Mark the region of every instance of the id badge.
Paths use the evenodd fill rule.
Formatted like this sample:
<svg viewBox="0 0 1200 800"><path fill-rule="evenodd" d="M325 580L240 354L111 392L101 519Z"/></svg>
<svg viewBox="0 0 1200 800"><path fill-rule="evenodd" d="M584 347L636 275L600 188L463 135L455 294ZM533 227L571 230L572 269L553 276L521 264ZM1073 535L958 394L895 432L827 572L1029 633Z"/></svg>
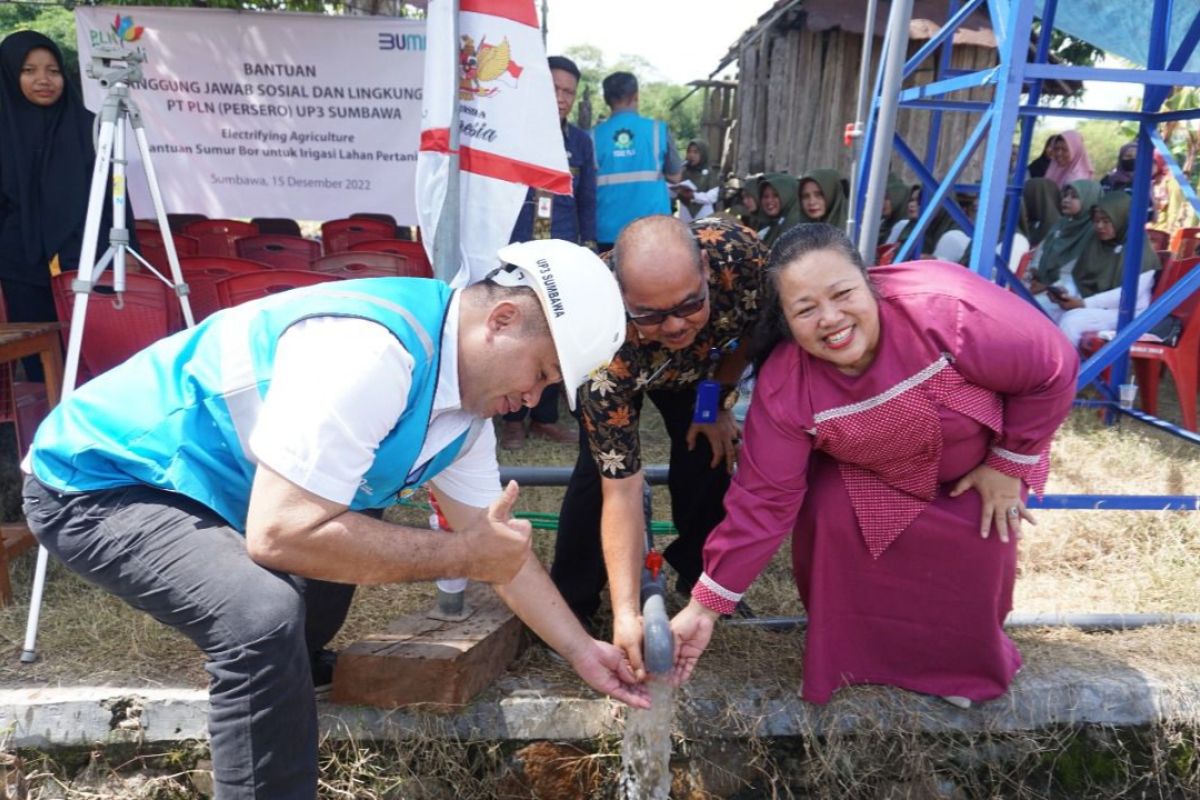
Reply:
<svg viewBox="0 0 1200 800"><path fill-rule="evenodd" d="M537 207L536 211L537 215L540 219L550 219L552 211L552 198L548 196L542 195L537 198Z"/></svg>
<svg viewBox="0 0 1200 800"><path fill-rule="evenodd" d="M697 386L696 400L694 409L693 422L703 424L715 422L719 409L720 384L712 379L707 379L700 382Z"/></svg>

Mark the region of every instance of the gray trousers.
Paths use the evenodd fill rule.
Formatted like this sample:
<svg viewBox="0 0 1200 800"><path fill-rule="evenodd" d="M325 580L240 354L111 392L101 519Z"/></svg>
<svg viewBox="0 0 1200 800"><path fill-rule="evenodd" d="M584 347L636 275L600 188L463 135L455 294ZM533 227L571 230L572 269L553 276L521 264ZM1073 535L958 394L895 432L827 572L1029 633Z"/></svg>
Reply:
<svg viewBox="0 0 1200 800"><path fill-rule="evenodd" d="M24 510L29 527L41 544L80 576L187 636L206 653L210 685L209 729L217 800L312 800L316 797L318 727L310 655L328 642L342 625L355 587L296 577L262 568L248 557L243 536L211 510L182 496L141 485L77 494L61 494L28 477L24 487Z"/></svg>

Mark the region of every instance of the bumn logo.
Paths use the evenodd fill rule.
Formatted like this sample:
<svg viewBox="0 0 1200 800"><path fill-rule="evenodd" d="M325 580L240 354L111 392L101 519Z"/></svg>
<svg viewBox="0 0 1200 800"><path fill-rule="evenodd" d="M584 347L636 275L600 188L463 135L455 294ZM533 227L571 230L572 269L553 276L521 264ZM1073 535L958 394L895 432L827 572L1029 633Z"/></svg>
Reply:
<svg viewBox="0 0 1200 800"><path fill-rule="evenodd" d="M403 34L392 32L379 32L377 36L377 45L379 50L386 51L396 50L401 51L426 51L426 37L422 34Z"/></svg>

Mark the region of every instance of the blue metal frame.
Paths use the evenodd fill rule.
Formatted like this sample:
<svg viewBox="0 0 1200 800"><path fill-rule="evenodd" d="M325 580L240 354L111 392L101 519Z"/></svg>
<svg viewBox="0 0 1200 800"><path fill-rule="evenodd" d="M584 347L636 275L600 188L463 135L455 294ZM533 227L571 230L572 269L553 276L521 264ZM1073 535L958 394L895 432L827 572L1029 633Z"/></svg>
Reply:
<svg viewBox="0 0 1200 800"><path fill-rule="evenodd" d="M1033 300L1007 269L1036 117L1050 115L1138 122L1137 154L1132 195L1132 208L1148 208L1154 149L1163 154L1190 204L1200 213L1200 200L1157 131L1159 123L1200 118L1200 109L1161 112L1172 85L1200 85L1200 73L1182 71L1200 44L1200 12L1194 18L1172 54L1169 39L1173 0L1151 0L1150 39L1146 69L1091 68L1049 63L1049 45L1060 0L947 0L947 23L906 62L903 74L907 79L936 53L940 56L934 81L900 92L899 107L931 112L930 136L923 158L897 133L894 153L916 173L923 187L923 209L895 260L911 258L936 210L945 209L972 239L970 262L973 269ZM1125 381L1129 368L1129 350L1138 338L1200 288L1200 269L1192 270L1141 313L1134 315L1144 228L1130 225L1116 337L1084 362L1079 379L1080 389L1094 383L1102 399L1082 402L1123 415L1198 445L1200 435L1139 411L1118 408L1116 387ZM1069 109L1040 106L1043 80L1099 80L1143 85L1142 110ZM990 69L967 72L950 68L951 42L955 32L973 13L983 9L989 14L997 41L999 64ZM1095 508L1200 510L1200 498L1189 496L1076 496L1049 496L1030 504L1046 508ZM985 165L1009 165L1014 130L1021 125L1017 154L1017 174L1009 176L1006 168L985 170L978 187L979 205L973 225L950 195L959 176L979 145L986 140ZM943 113L974 113L981 116L944 176L933 175ZM854 202L862 209L868 183L886 176L870 176L869 157L880 106L881 66L867 122L867 142L859 169L861 177ZM983 86L994 87L992 102L947 100L947 93ZM1029 47L1035 16L1043 23L1032 60ZM1100 379L1105 369L1112 370L1108 382ZM1000 254L994 252L994 242L1001 242Z"/></svg>

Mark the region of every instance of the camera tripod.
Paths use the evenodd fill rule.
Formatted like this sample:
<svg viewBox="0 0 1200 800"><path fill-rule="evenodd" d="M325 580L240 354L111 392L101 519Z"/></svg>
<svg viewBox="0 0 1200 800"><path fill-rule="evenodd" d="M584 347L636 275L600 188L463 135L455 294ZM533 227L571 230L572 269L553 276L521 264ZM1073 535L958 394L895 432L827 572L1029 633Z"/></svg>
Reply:
<svg viewBox="0 0 1200 800"><path fill-rule="evenodd" d="M151 157L140 110L130 96L129 84L141 78L140 62L145 60L145 53L117 48L95 48L86 72L108 91L98 116L99 126L77 277L71 284L74 296L61 396L63 401L72 393L76 385L89 297L99 277L111 265L116 309L122 308L126 281L126 257L132 256L153 274L175 290L187 328L195 325L188 297L188 288L183 279ZM157 223L162 232L171 275L169 280L131 247L126 221L126 121L133 132L149 187ZM48 561L48 550L39 546L21 662L30 663L36 659L35 646ZM98 261L95 257L110 166L112 171L112 227L109 233L109 246Z"/></svg>

